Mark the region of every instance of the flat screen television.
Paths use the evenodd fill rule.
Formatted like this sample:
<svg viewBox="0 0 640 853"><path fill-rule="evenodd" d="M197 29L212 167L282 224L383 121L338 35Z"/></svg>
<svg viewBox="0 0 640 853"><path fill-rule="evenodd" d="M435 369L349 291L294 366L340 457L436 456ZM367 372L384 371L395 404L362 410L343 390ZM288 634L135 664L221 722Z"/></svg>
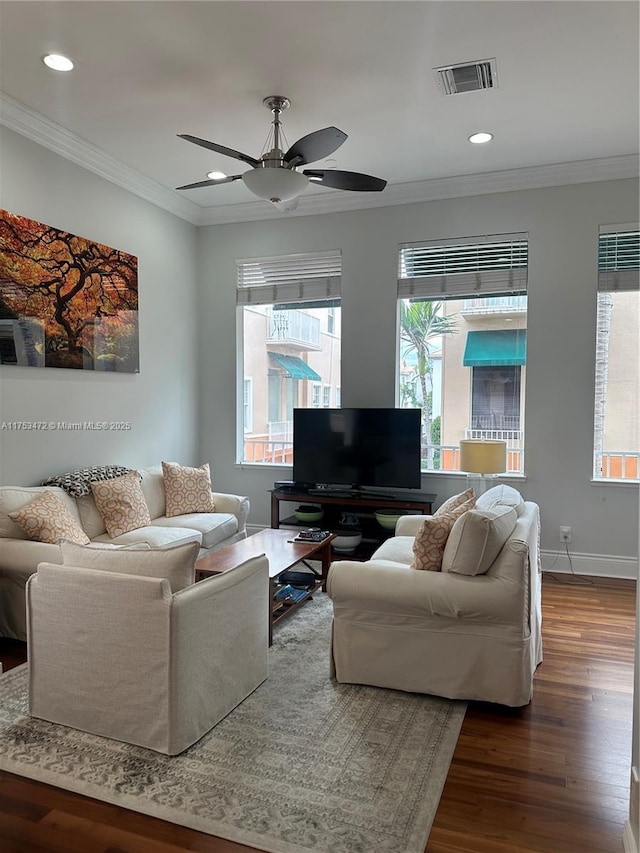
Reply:
<svg viewBox="0 0 640 853"><path fill-rule="evenodd" d="M329 485L339 489L361 490L368 488L421 488L421 410L392 408L320 408L316 409L293 409L293 478L297 483Z"/></svg>

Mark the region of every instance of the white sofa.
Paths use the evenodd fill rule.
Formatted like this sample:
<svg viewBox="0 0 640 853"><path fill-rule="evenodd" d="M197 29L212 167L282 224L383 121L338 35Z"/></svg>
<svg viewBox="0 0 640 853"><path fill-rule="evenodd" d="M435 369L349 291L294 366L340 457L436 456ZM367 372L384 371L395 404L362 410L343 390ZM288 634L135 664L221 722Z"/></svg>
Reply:
<svg viewBox="0 0 640 853"><path fill-rule="evenodd" d="M524 502L514 488L497 486L478 498L475 518L502 501L516 510L515 526L486 572L474 574L480 567L479 557L485 547L480 526L471 525L476 541L467 541L462 557L469 564L456 566L464 571L420 571L412 568L414 537L424 517L408 516L399 519L394 536L382 544L368 562L338 561L330 567L327 588L334 607L331 647L331 674L340 682L366 684L457 699L480 700L512 706L526 705L532 698L534 671L542 659L541 622L541 581L539 561L539 509L536 503ZM453 526L444 550L443 568L452 565L447 548L456 548Z"/></svg>
<svg viewBox="0 0 640 853"><path fill-rule="evenodd" d="M29 540L20 527L8 517L9 513L29 504L42 491L51 491L59 498L92 542L125 545L146 542L152 547L165 547L191 541L199 542L202 555L246 537L246 523L250 507L248 497L213 492L215 513L196 513L171 517L165 516L165 497L162 465L137 470L141 477L141 487L152 519L151 525L139 528L114 538L109 537L92 495L74 498L61 488L50 486L27 487L17 486L0 486L0 636L26 640L25 585L28 578L42 562L58 564L62 562L59 545Z"/></svg>

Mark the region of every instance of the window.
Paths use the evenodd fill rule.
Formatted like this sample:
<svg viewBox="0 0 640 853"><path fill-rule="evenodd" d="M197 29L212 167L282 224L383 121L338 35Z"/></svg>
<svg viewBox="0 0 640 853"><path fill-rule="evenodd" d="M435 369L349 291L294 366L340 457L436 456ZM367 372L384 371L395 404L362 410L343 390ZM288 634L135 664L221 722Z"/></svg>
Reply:
<svg viewBox="0 0 640 853"><path fill-rule="evenodd" d="M331 404L331 386L327 385L323 385L322 390L323 399L322 402L323 407L329 408Z"/></svg>
<svg viewBox="0 0 640 853"><path fill-rule="evenodd" d="M489 438L507 440L508 473L524 472L524 412L525 408L528 238L526 233L408 243L400 247L398 289L398 406L423 409L422 470L459 470L459 441L465 438Z"/></svg>
<svg viewBox="0 0 640 853"><path fill-rule="evenodd" d="M339 251L321 253L241 260L237 262L237 296L239 353L238 364L239 377L252 376L251 406L247 406L247 380L243 379L243 403L238 412L238 461L246 463L292 464L292 424L294 407L322 407L327 394L340 383L340 302L341 256Z"/></svg>
<svg viewBox="0 0 640 853"><path fill-rule="evenodd" d="M243 410L244 428L245 432L251 432L252 428L252 403L253 397L252 378L244 378L243 392L244 396L243 401Z"/></svg>
<svg viewBox="0 0 640 853"><path fill-rule="evenodd" d="M594 427L594 479L640 480L640 233L636 225L601 228L599 237Z"/></svg>

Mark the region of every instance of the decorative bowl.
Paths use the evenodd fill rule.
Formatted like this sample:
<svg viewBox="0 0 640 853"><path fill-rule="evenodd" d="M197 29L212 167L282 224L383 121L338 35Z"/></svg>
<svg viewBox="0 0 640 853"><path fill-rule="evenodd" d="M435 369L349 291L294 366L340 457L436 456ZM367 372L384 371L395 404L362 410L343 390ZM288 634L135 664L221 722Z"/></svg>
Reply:
<svg viewBox="0 0 640 853"><path fill-rule="evenodd" d="M331 541L331 546L334 551L341 553L350 553L359 545L362 539L362 532L341 532L343 531L337 533L336 538Z"/></svg>
<svg viewBox="0 0 640 853"><path fill-rule="evenodd" d="M375 517L380 526L387 530L394 530L398 519L406 514L396 509L381 509L375 511Z"/></svg>
<svg viewBox="0 0 640 853"><path fill-rule="evenodd" d="M294 511L294 515L297 520L305 523L318 521L323 518L324 512L320 507L311 505L299 505Z"/></svg>

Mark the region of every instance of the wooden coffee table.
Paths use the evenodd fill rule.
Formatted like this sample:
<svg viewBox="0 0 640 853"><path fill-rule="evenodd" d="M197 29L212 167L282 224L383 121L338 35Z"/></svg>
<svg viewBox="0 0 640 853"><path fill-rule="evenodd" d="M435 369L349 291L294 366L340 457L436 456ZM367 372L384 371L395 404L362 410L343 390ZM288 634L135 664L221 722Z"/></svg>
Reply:
<svg viewBox="0 0 640 853"><path fill-rule="evenodd" d="M331 561L331 542L336 536L330 535L321 542L308 542L292 541L297 534L297 531L267 528L257 533L205 556L196 561L196 581L231 569L249 558L263 554L267 556L269 563L269 645L272 645L273 625L295 610L319 590L325 590L328 571ZM299 602L282 603L274 610L274 594L275 580L282 574L310 558L321 561L321 574L314 573L314 584Z"/></svg>

